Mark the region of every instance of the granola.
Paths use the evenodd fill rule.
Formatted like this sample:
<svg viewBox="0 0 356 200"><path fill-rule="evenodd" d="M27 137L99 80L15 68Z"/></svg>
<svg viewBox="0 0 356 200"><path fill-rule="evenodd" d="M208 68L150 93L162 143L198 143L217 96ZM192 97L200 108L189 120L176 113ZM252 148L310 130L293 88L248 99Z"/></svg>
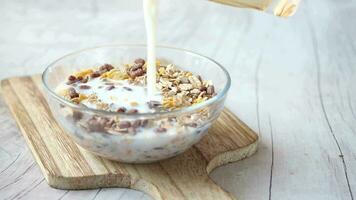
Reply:
<svg viewBox="0 0 356 200"><path fill-rule="evenodd" d="M69 76L66 82L67 87L62 91L57 91L60 95L74 103L98 109L116 112L123 112L128 109L121 108L123 105L114 106L121 103L116 101L120 98L116 95L112 95L108 92L103 92L103 90L110 91L114 91L113 94L117 94L138 93L140 97L145 96L145 91L146 67L144 59L138 58L131 64L125 65L124 69L120 69L108 64L96 68L83 70ZM201 76L177 68L174 64L162 65L158 61L157 72L157 88L159 92L157 100L155 100L155 106L150 105L151 100L147 100L148 108L143 108L142 102L136 102L135 99L129 99L131 107L140 107L137 112L155 112L164 110L166 111L174 110L200 103L209 99L215 95L214 85L210 81L202 80ZM103 102L105 98L101 98L97 96L99 94L104 94L109 97L111 101L107 102ZM89 97L96 94L95 98ZM127 98L135 97L129 95Z"/></svg>

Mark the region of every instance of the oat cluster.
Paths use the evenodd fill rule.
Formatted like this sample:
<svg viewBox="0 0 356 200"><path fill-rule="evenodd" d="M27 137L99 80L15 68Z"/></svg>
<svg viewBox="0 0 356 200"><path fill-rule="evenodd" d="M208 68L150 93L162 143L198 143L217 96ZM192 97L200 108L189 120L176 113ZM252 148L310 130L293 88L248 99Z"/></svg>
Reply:
<svg viewBox="0 0 356 200"><path fill-rule="evenodd" d="M188 71L179 70L174 64L170 64L166 66L160 66L158 69L158 80L157 87L161 90L164 97L163 104L164 108L173 109L184 107L203 102L215 95L214 87L211 81L203 81L200 75L195 75Z"/></svg>

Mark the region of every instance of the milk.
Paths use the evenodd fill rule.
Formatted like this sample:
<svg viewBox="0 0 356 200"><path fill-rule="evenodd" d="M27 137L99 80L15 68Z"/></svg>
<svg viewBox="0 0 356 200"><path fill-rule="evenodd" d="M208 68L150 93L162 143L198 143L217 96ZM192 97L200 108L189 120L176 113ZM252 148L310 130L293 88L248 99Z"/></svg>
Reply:
<svg viewBox="0 0 356 200"><path fill-rule="evenodd" d="M139 113L151 113L155 111L148 106L148 102L152 100L162 102L164 96L156 94L153 99L146 95L146 91L144 87L132 85L129 81L125 80L116 81L112 80L110 81L115 87L109 90L110 85L105 85L106 82L99 78L88 81L85 85L91 86L90 89L80 89L80 85L74 87L78 92L85 95L96 94L99 100L109 105L109 111L115 112L119 107L124 107L128 110L133 109L137 109ZM96 109L96 105L87 100L80 102L87 107Z"/></svg>
<svg viewBox="0 0 356 200"><path fill-rule="evenodd" d="M143 0L144 15L146 31L147 43L147 62L146 60L147 66L147 92L149 97L153 97L155 95L156 91L156 38L156 34L157 12L157 5L156 0Z"/></svg>

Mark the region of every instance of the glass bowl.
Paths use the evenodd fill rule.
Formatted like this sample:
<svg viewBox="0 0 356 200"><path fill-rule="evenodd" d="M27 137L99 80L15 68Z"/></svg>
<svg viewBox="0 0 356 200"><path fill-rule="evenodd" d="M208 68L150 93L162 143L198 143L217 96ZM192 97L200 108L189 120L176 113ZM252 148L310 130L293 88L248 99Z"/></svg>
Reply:
<svg viewBox="0 0 356 200"><path fill-rule="evenodd" d="M224 106L225 99L230 86L230 78L228 73L220 64L209 58L190 51L176 48L158 46L157 51L158 59L164 64L172 63L184 70L191 71L194 75L199 75L205 80L211 80L214 84L216 95L208 100L179 110L148 113L129 114L112 112L89 108L72 103L56 94L55 88L71 74L95 66L100 66L106 63L118 66L132 62L139 57L146 57L146 45L114 45L86 49L66 55L50 64L42 74L42 78L48 103L54 117L72 139L83 148L97 155L113 160L129 163L144 163L156 161L178 155L186 150L199 141L218 117ZM112 121L126 121L130 123L139 125L138 131L134 134L119 134L108 131L108 127ZM162 123L168 123L171 128L163 133L152 132L153 128Z"/></svg>

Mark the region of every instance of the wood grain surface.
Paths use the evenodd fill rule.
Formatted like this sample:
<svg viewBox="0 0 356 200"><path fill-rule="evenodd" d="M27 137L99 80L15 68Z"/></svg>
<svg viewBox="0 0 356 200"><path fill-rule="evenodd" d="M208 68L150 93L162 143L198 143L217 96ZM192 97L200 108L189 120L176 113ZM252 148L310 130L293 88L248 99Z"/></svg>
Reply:
<svg viewBox="0 0 356 200"><path fill-rule="evenodd" d="M286 200L355 200L356 190L356 68L356 28L354 21L356 17L356 0L302 0L294 16L284 19L250 9L242 9L202 0L160 0L159 5L158 40L159 44L192 50L212 58L222 64L230 73L232 80L230 92L226 100L226 106L237 116L259 134L259 149L255 155L241 161L217 168L211 172L211 178L222 187L242 200ZM16 1L0 0L0 79L11 77L41 73L47 65L65 54L88 47L109 44L142 44L146 42L142 11L142 0L75 0L65 0L59 1L37 0ZM120 188L111 188L71 191L53 189L47 184L7 106L0 96L0 199L9 199L44 200L50 199L73 200L151 200L150 196L135 190Z"/></svg>
<svg viewBox="0 0 356 200"><path fill-rule="evenodd" d="M256 152L258 136L232 113L225 109L214 125L209 129L209 133L196 145L181 155L174 158L151 164L132 165L110 161L94 155L76 145L60 126L56 122L52 115L41 90L42 86L39 75L32 77L20 77L1 80L1 87L4 97L22 132L30 148L48 183L53 187L61 189L87 189L107 187L124 187L136 189L147 193L157 200L166 199L235 199L232 195L222 189L209 178L208 173L219 166L245 158Z"/></svg>

